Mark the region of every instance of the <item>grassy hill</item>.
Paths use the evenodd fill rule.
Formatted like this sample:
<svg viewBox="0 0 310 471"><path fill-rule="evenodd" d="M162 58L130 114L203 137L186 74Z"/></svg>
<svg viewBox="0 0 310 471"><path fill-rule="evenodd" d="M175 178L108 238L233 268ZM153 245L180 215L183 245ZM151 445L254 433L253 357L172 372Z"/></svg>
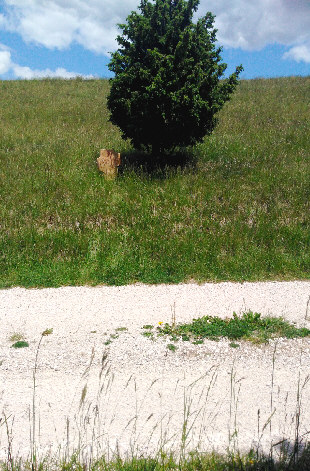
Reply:
<svg viewBox="0 0 310 471"><path fill-rule="evenodd" d="M196 147L167 161L150 162L147 156L135 154L128 143L122 140L118 129L109 124L106 105L109 83L104 80L83 81L78 80L0 81L0 287L19 286L47 286L97 284L125 284L134 282L167 283L193 280L197 281L307 279L310 275L310 76L278 79L242 81L236 93L219 115L219 124L212 136ZM95 164L101 148L113 148L121 153L123 162L118 179L108 183L99 173Z"/></svg>

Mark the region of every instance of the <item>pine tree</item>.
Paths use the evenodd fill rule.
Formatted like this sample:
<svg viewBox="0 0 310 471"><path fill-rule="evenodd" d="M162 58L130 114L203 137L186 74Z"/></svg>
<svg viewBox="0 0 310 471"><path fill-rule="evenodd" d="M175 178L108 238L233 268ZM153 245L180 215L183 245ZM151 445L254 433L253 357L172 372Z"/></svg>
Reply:
<svg viewBox="0 0 310 471"><path fill-rule="evenodd" d="M120 128L125 139L129 138L135 148L150 151L154 154L192 145L211 133L217 123L216 114L230 97L238 82L238 76L243 69L240 65L229 78L221 80L228 65L221 63L221 49L215 46L217 30L213 28L214 16L209 12L194 24L192 15L198 10L199 0L141 0L139 8L141 13L133 12L128 16L126 23L118 25L123 33L116 38L120 48L112 55L109 68L115 74L108 99L108 105L111 115L111 122Z"/></svg>

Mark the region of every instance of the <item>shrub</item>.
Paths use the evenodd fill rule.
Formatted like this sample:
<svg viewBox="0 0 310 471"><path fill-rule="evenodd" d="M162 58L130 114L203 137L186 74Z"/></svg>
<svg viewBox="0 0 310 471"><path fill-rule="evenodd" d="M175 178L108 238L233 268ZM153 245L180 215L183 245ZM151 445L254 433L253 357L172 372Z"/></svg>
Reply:
<svg viewBox="0 0 310 471"><path fill-rule="evenodd" d="M238 82L238 76L242 70L242 66L237 67L235 72L228 78L221 80L227 65L221 62L221 48L215 47L216 31L213 26L215 17L209 12L194 24L193 15L197 10L200 0L157 0L153 2L142 0L139 7L141 13L133 12L127 17L127 23L119 25L123 33L116 38L120 47L113 55L108 68L115 73L108 99L108 105L111 115L111 122L120 128L125 139L129 138L135 148L150 151L154 154L192 145L200 141L213 130L216 124L216 114L230 97Z"/></svg>

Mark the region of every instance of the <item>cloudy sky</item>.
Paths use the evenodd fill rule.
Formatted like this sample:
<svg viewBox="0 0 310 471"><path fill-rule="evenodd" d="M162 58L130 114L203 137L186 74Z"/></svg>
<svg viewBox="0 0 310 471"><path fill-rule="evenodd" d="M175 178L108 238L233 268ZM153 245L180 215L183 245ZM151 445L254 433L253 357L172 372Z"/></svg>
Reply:
<svg viewBox="0 0 310 471"><path fill-rule="evenodd" d="M111 75L107 67L110 52L116 50L117 23L124 22L130 12L137 9L140 0L0 0L0 79L28 79L48 76L69 78L78 75L89 77L107 77ZM203 16L208 10L216 15L217 39L223 47L222 59L229 64L228 73L241 63L244 67L243 78L270 77L292 75L310 75L310 0L201 0L198 15Z"/></svg>

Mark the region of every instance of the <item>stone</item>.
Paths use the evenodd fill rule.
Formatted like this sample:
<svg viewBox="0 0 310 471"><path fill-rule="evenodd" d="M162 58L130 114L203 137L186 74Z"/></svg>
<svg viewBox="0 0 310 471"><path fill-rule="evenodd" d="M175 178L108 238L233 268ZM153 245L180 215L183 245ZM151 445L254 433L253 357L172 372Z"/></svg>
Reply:
<svg viewBox="0 0 310 471"><path fill-rule="evenodd" d="M118 171L118 166L119 166L121 162L120 153L117 153L113 150L101 149L99 158L97 158L97 162L99 171L103 172L104 175L106 179L115 179L117 175Z"/></svg>

